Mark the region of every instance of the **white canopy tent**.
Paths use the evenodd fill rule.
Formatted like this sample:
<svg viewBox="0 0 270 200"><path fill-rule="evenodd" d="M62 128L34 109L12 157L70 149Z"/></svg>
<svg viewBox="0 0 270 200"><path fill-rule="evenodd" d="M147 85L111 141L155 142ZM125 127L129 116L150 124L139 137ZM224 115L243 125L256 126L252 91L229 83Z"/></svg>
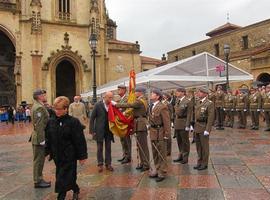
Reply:
<svg viewBox="0 0 270 200"><path fill-rule="evenodd" d="M209 83L218 84L226 82L226 63L222 60L206 52L202 53L194 56L156 68L143 72L136 74L136 85L139 85L151 88L158 88L162 90L169 90L174 89L181 86L187 88L208 85ZM253 80L253 76L245 71L234 66L229 63L228 73L230 82ZM111 91L116 90L119 84L125 84L127 87L129 83L129 77L125 77L108 83L101 86L97 88L97 94L99 95L107 91ZM92 91L85 93L81 94L82 97L92 96ZM220 71L216 69L224 69Z"/></svg>

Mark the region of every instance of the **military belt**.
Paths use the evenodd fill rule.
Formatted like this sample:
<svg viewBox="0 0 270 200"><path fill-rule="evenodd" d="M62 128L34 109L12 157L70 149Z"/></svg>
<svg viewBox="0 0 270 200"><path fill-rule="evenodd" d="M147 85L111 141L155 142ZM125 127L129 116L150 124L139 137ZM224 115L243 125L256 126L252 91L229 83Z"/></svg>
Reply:
<svg viewBox="0 0 270 200"><path fill-rule="evenodd" d="M151 125L150 124L151 128L156 128L157 129L163 127L163 125Z"/></svg>
<svg viewBox="0 0 270 200"><path fill-rule="evenodd" d="M135 119L140 118L146 118L146 116L134 116Z"/></svg>

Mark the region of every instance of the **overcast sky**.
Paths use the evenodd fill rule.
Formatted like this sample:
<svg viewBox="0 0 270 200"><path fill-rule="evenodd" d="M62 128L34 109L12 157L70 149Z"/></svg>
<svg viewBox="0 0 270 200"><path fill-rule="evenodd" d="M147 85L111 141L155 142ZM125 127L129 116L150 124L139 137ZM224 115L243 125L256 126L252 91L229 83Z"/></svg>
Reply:
<svg viewBox="0 0 270 200"><path fill-rule="evenodd" d="M117 33L117 39L132 42L139 41L143 55L158 58L162 57L162 54L177 48L208 38L204 34L226 23L227 21L227 13L229 13L229 22L241 26L245 26L270 18L270 0L106 0L106 3L110 18L114 20L118 24Z"/></svg>

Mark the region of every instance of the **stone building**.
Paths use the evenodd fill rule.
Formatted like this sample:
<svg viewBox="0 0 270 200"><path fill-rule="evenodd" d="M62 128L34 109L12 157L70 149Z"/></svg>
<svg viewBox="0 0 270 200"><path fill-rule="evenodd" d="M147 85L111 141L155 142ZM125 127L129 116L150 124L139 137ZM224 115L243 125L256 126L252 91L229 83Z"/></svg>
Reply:
<svg viewBox="0 0 270 200"><path fill-rule="evenodd" d="M234 65L250 73L254 76L254 81L260 81L265 83L270 83L270 19L269 19L250 25L243 27L228 23L215 29L211 31L206 34L209 38L189 45L184 47L179 48L168 52L168 61L169 63L189 57L205 51L210 53L220 58L225 60L224 55L224 44L230 45L230 49L229 62ZM249 86L251 81L247 82L243 82L239 83L231 84L233 88L234 87Z"/></svg>
<svg viewBox="0 0 270 200"><path fill-rule="evenodd" d="M56 96L63 95L67 96L72 99L75 94L79 94L89 90L92 86L93 68L93 62L91 50L88 40L91 33L97 34L98 43L96 57L96 68L97 86L105 83L128 75L130 69L134 68L136 72L143 71L144 66L142 64L140 54L140 46L138 42L134 43L126 42L117 40L117 27L116 22L109 18L105 3L105 0L0 0L0 105L7 104L20 104L22 100L32 104L32 93L35 88L42 88L46 89L49 102L51 103Z"/></svg>

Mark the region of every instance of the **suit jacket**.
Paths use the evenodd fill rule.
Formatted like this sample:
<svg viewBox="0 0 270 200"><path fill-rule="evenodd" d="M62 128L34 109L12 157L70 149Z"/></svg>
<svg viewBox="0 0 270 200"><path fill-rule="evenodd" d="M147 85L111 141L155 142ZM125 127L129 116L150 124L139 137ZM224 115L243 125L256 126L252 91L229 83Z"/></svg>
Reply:
<svg viewBox="0 0 270 200"><path fill-rule="evenodd" d="M174 126L175 130L184 130L185 128L190 126L190 123L192 118L192 114L193 108L192 110L193 105L191 100L185 96L182 100L181 102L179 98L178 100L174 108L175 108L175 115Z"/></svg>
<svg viewBox="0 0 270 200"><path fill-rule="evenodd" d="M262 107L264 111L270 111L270 92L266 93L262 96Z"/></svg>
<svg viewBox="0 0 270 200"><path fill-rule="evenodd" d="M84 118L86 118L86 109L84 104L80 102L78 103L74 102L70 104L69 109L69 115L74 117L80 120L81 123L84 124Z"/></svg>
<svg viewBox="0 0 270 200"><path fill-rule="evenodd" d="M198 101L196 106L195 107L195 123L194 132L198 133L202 133L205 131L211 132L212 125L214 121L215 113L214 103L208 99L205 99L204 102L200 103L200 101Z"/></svg>
<svg viewBox="0 0 270 200"><path fill-rule="evenodd" d="M108 113L105 108L103 101L98 101L100 102L96 103L91 114L90 121L90 133L96 133L93 138L95 140L98 142L103 142L103 141L105 137L109 137L110 140L114 141L114 139L113 135L109 129Z"/></svg>
<svg viewBox="0 0 270 200"><path fill-rule="evenodd" d="M163 140L165 136L166 137L168 138L170 134L171 130L170 125L170 118L169 111L167 105L163 104L162 102L158 102L154 108L151 113L149 113L150 134L151 141L152 140ZM159 125L160 127L160 128L158 127Z"/></svg>
<svg viewBox="0 0 270 200"><path fill-rule="evenodd" d="M256 111L257 109L261 109L262 107L262 98L260 93L259 92L255 92L255 93L250 95L249 98L249 105L250 111Z"/></svg>
<svg viewBox="0 0 270 200"><path fill-rule="evenodd" d="M236 100L236 110L241 111L245 110L243 109L248 109L248 95L246 94L241 93L237 95Z"/></svg>
<svg viewBox="0 0 270 200"><path fill-rule="evenodd" d="M33 125L33 129L30 140L31 140L33 145L40 145L41 142L45 141L45 130L47 123L49 119L49 114L46 108L40 102L36 101L35 100L32 109L32 113Z"/></svg>
<svg viewBox="0 0 270 200"><path fill-rule="evenodd" d="M131 103L122 103L116 104L116 107L121 108L133 108L134 124L134 131L137 132L143 131L147 131L147 126L146 128L147 122L147 115L148 105L146 99L145 99L141 96L142 97L138 97L135 102L130 104Z"/></svg>
<svg viewBox="0 0 270 200"><path fill-rule="evenodd" d="M231 110L233 109L234 111L236 104L236 96L235 96L231 94L226 94L224 98L224 108L227 110Z"/></svg>

